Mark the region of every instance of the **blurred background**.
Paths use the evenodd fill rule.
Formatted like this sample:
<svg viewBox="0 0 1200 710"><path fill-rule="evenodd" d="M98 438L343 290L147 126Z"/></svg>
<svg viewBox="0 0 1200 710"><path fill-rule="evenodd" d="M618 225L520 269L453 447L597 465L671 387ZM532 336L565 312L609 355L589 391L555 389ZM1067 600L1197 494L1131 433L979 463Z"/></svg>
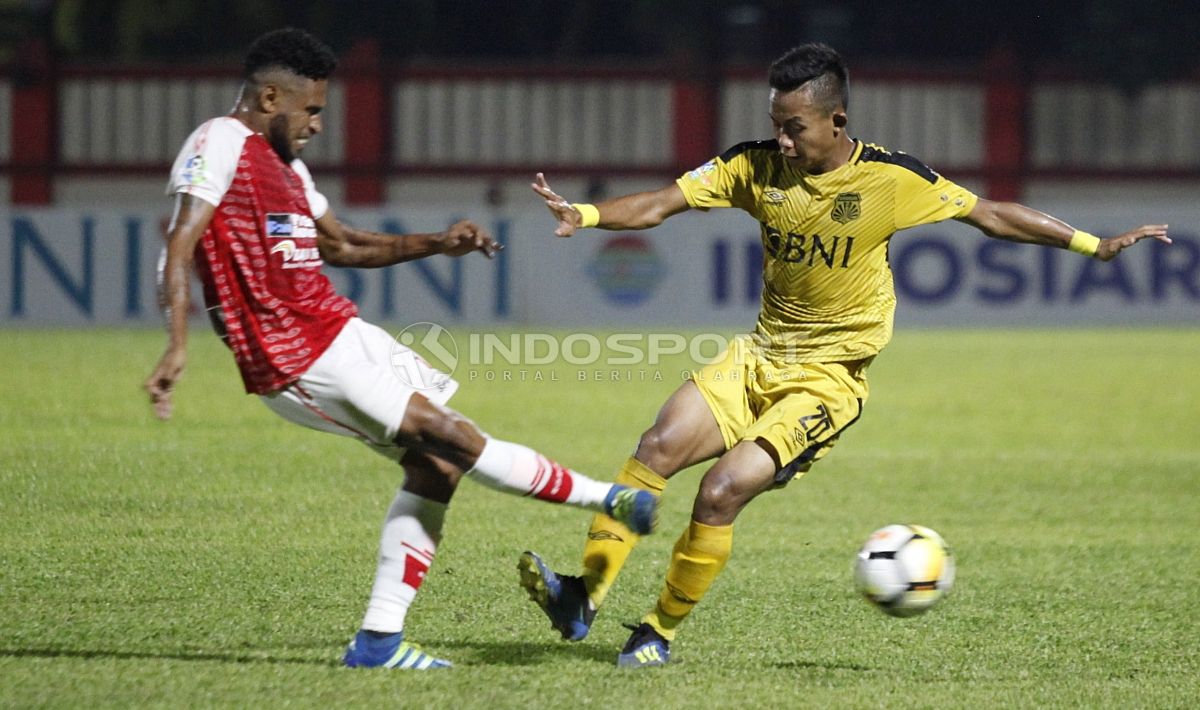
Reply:
<svg viewBox="0 0 1200 710"><path fill-rule="evenodd" d="M975 0L880 3L869 0L828 0L818 3L772 0L363 0L349 2L334 0L234 2L230 0L5 0L4 60L17 57L22 43L34 37L49 42L57 58L131 62L238 61L245 46L259 33L285 24L306 27L343 52L364 40L376 41L388 62L479 60L514 62L677 62L712 66L746 63L756 67L800 41L821 40L837 46L860 66L876 63L975 68L997 49L1014 50L1030 69L1049 67L1096 72L1108 82L1134 89L1146 82L1195 76L1200 55L1194 40L1200 30L1197 12L1185 2L1131 2L1120 0L1079 0L1075 2L994 2Z"/></svg>
<svg viewBox="0 0 1200 710"><path fill-rule="evenodd" d="M331 43L343 61L331 84L324 134L303 155L324 191L344 217L391 228L434 228L454 216L487 219L512 247L501 264L400 267L398 276L338 276L372 315L386 319L435 318L452 322L747 323L758 304L757 224L740 214L689 215L649 234L605 235L572 249L545 249L546 216L527 188L534 171L544 170L558 191L579 202L655 188L738 142L767 137L765 69L792 44L819 39L840 49L851 64L851 135L915 155L943 174L990 198L1019 200L1103 235L1150 222L1170 222L1178 240L1173 250L1146 249L1123 265L1097 265L981 240L955 225L924 228L892 251L904 323L1196 322L1200 172L1200 3L1079 0L1072 2L916 2L733 0L455 0L252 2L175 0L0 0L0 240L0 318L7 323L150 323L156 318L144 288L170 204L161 191L183 138L205 119L228 112L237 94L239 59L250 40L284 24L306 28Z"/></svg>

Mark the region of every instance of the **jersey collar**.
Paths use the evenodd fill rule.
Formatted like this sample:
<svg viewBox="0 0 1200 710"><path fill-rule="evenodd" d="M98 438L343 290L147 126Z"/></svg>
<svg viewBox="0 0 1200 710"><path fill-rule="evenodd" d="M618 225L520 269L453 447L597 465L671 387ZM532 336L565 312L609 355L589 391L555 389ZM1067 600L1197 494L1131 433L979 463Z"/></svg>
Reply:
<svg viewBox="0 0 1200 710"><path fill-rule="evenodd" d="M855 164L859 161L864 149L864 144L861 140L854 139L854 146L847 162L827 172L819 174L812 174L800 169L792 167L790 163L786 159L782 160L784 164L790 171L806 180L822 182L840 174L850 166Z"/></svg>
<svg viewBox="0 0 1200 710"><path fill-rule="evenodd" d="M789 171L798 178L803 188L817 199L828 198L840 192L846 181L852 179L853 168L860 159L864 149L864 143L856 138L855 145L847 162L828 172L816 175L810 174L792 167L784 161Z"/></svg>
<svg viewBox="0 0 1200 710"><path fill-rule="evenodd" d="M856 164L860 158L864 148L864 144L863 141L855 139L855 145L847 164Z"/></svg>

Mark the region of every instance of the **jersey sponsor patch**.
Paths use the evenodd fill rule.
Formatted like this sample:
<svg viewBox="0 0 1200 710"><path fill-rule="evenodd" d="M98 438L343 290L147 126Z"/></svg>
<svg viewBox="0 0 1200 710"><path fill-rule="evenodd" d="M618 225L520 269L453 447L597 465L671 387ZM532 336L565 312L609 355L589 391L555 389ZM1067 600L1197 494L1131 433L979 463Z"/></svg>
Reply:
<svg viewBox="0 0 1200 710"><path fill-rule="evenodd" d="M206 161L202 155L196 154L186 160L181 175L182 180L190 185L200 185L209 181L209 175Z"/></svg>
<svg viewBox="0 0 1200 710"><path fill-rule="evenodd" d="M293 236L293 226L292 219L293 215L289 214L281 214L275 213L266 215L267 236L272 237L289 237Z"/></svg>
<svg viewBox="0 0 1200 710"><path fill-rule="evenodd" d="M319 248L301 240L315 239L317 235L315 224L311 218L305 215L292 213L268 213L265 217L266 235L271 238L279 240L270 249L271 255L280 254L282 258L281 266L286 269L319 267L323 263L320 255Z"/></svg>
<svg viewBox="0 0 1200 710"><path fill-rule="evenodd" d="M315 222L307 215L291 213L267 213L265 220L267 237L278 238L284 238L305 239L316 238L317 234Z"/></svg>
<svg viewBox="0 0 1200 710"><path fill-rule="evenodd" d="M270 250L271 254L282 254L282 268L306 268L318 266L323 264L318 247L297 247L293 239L284 239L275 244Z"/></svg>
<svg viewBox="0 0 1200 710"><path fill-rule="evenodd" d="M717 170L716 162L711 160L703 165L687 173L688 177L693 180L700 182L706 185L712 185L712 180L711 175Z"/></svg>

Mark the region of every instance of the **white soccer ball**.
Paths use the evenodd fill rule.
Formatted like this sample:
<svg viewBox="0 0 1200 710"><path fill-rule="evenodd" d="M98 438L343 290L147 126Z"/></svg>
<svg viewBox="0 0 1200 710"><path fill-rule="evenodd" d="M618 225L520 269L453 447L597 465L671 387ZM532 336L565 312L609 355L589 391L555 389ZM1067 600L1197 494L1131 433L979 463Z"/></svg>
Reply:
<svg viewBox="0 0 1200 710"><path fill-rule="evenodd" d="M931 529L916 525L892 524L873 532L858 553L855 565L855 576L858 589L869 600L889 615L905 617L919 614L929 609L948 593L954 583L955 567L952 552L939 534Z"/></svg>

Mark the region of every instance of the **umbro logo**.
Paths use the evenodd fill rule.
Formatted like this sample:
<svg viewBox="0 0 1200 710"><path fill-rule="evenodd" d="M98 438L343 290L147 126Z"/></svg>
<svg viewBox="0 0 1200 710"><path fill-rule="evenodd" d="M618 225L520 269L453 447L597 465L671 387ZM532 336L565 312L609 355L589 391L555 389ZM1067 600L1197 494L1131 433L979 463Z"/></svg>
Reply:
<svg viewBox="0 0 1200 710"><path fill-rule="evenodd" d="M764 199L768 202L778 204L786 201L786 196L783 192L776 190L766 190L763 194Z"/></svg>

